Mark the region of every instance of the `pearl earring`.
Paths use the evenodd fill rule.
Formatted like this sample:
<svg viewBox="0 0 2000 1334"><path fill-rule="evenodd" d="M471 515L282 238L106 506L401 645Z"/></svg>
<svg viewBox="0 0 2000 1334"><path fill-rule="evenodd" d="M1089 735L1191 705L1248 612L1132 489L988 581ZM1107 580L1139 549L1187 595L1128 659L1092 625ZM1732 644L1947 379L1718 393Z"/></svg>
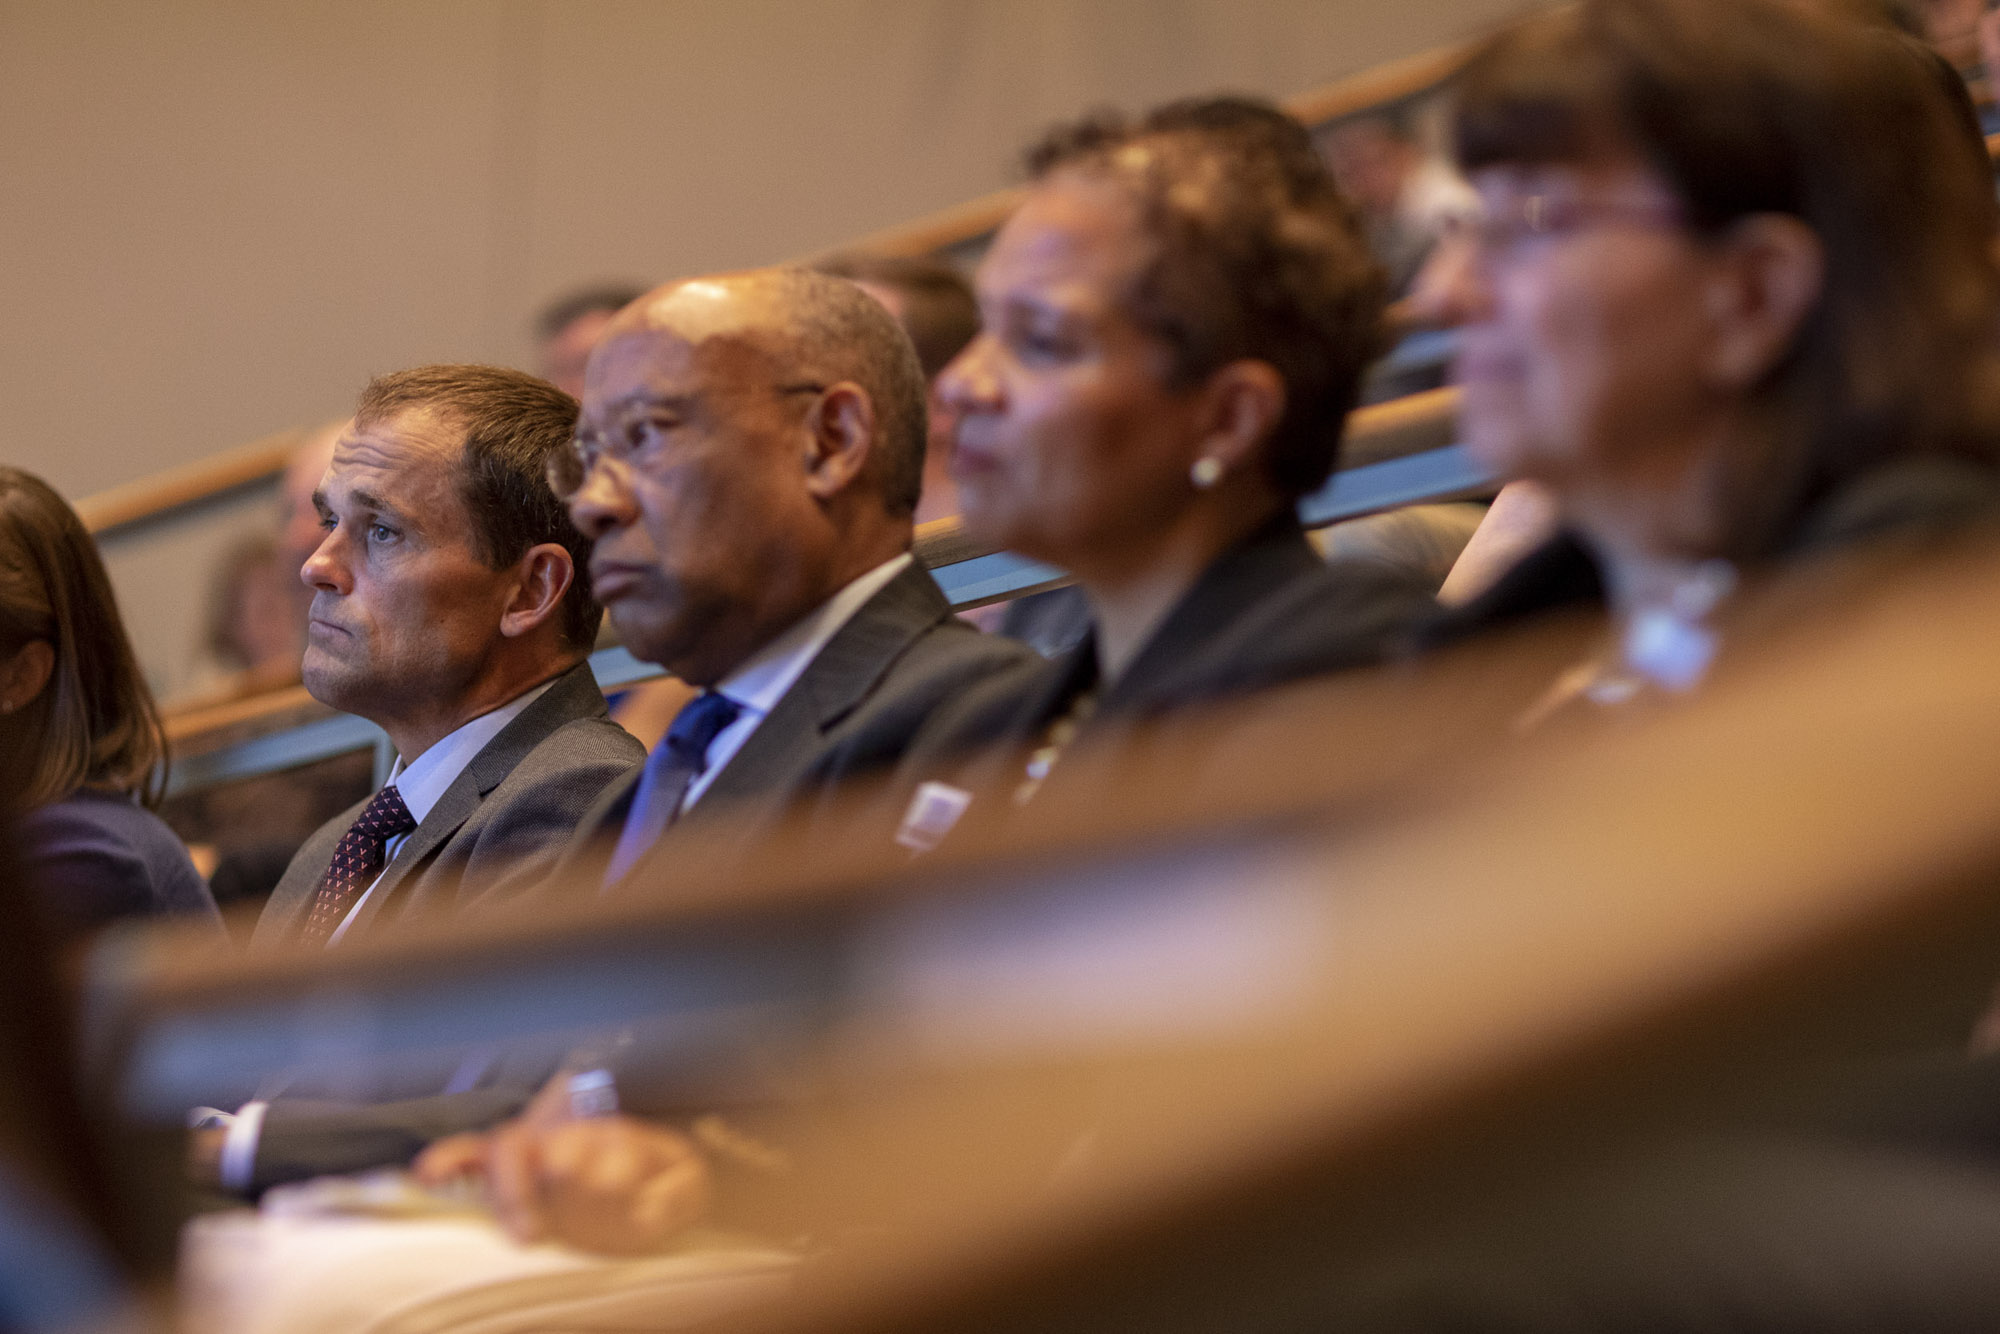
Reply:
<svg viewBox="0 0 2000 1334"><path fill-rule="evenodd" d="M1197 490L1209 490L1221 479L1225 469L1222 460L1214 456L1204 456L1194 463L1190 471L1190 478L1193 485Z"/></svg>

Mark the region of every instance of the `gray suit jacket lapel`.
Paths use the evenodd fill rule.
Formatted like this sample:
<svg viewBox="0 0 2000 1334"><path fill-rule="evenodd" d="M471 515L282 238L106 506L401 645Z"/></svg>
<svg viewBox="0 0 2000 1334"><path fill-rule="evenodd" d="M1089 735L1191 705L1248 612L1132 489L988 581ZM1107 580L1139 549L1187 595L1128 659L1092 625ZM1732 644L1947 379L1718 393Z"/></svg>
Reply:
<svg viewBox="0 0 2000 1334"><path fill-rule="evenodd" d="M510 723L471 760L400 849L372 893L358 909L350 931L366 930L390 902L406 877L426 864L433 853L453 836L477 810L486 796L506 778L525 756L560 726L576 719L605 715L606 706L586 660L557 678L547 691ZM429 891L440 887L418 884L405 906L414 906Z"/></svg>
<svg viewBox="0 0 2000 1334"><path fill-rule="evenodd" d="M574 718L596 716L604 710L587 662L568 670L475 756L405 841L356 912L350 931L365 929L380 914L404 880L465 824L484 798L549 733ZM280 917L267 910L254 935L254 944L274 943L294 937L341 836L366 805L365 799L320 832L297 854L271 900Z"/></svg>
<svg viewBox="0 0 2000 1334"><path fill-rule="evenodd" d="M834 635L683 818L682 824L704 809L782 792L805 775L825 751L825 736L860 704L907 646L950 613L949 604L927 571L913 563L870 599Z"/></svg>

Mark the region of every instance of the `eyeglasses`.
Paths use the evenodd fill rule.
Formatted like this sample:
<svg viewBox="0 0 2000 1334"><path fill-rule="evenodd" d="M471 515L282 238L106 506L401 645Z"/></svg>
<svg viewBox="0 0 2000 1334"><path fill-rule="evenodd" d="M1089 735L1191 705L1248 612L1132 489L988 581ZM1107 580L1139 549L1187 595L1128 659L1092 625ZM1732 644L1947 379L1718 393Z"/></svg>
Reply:
<svg viewBox="0 0 2000 1334"><path fill-rule="evenodd" d="M1673 200L1603 199L1577 199L1534 194L1514 198L1502 207L1474 216L1454 216L1447 221L1443 233L1446 240L1461 240L1488 255L1512 253L1526 240L1535 237L1571 235L1593 225L1616 224L1646 228L1676 228L1685 224L1684 209Z"/></svg>
<svg viewBox="0 0 2000 1334"><path fill-rule="evenodd" d="M592 471L602 464L614 462L628 470L637 468L645 452L659 437L662 416L670 405L664 402L633 402L603 432L580 425L568 446L550 456L546 466L547 481L558 497L566 501L582 488ZM772 392L783 395L824 393L828 386L814 381L771 385ZM680 400L679 408L684 411L688 401Z"/></svg>

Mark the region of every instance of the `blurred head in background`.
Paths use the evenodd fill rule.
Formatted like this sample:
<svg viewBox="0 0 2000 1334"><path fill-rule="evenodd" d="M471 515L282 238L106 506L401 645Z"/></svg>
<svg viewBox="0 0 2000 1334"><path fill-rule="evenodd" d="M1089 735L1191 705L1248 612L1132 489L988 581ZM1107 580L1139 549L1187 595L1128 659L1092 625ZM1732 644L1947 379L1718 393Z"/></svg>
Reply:
<svg viewBox="0 0 2000 1334"><path fill-rule="evenodd" d="M627 284L610 284L577 290L557 299L542 310L535 320L536 374L574 398L581 398L585 368L592 348L616 312L643 294L644 288Z"/></svg>
<svg viewBox="0 0 2000 1334"><path fill-rule="evenodd" d="M813 266L819 271L849 279L886 307L904 328L915 347L927 386L934 384L937 376L979 331L979 311L970 283L956 267L940 259L854 252L835 256ZM934 393L929 399L929 427L922 494L914 517L921 523L958 514L957 491L950 477L949 459L952 418L948 409Z"/></svg>
<svg viewBox="0 0 2000 1334"><path fill-rule="evenodd" d="M154 803L164 781L165 739L158 715L124 630L106 572L93 540L69 505L40 479L15 468L0 467L0 783L1 795L26 809L60 801L84 788L136 794Z"/></svg>

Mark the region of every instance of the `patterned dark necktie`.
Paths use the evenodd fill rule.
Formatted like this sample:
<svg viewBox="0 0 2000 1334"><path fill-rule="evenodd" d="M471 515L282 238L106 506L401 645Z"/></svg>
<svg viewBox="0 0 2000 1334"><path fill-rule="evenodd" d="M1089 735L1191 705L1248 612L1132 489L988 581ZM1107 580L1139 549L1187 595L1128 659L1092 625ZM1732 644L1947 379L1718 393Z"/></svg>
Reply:
<svg viewBox="0 0 2000 1334"><path fill-rule="evenodd" d="M623 877L674 820L692 783L706 769L708 748L717 735L737 719L743 707L737 702L713 691L705 691L682 707L659 746L650 754L634 794L621 835L606 872L604 885L608 887Z"/></svg>
<svg viewBox="0 0 2000 1334"><path fill-rule="evenodd" d="M378 792L339 841L330 864L321 881L301 933L302 939L311 944L326 944L352 907L358 897L375 879L384 865L386 841L415 829L417 823L393 784Z"/></svg>

